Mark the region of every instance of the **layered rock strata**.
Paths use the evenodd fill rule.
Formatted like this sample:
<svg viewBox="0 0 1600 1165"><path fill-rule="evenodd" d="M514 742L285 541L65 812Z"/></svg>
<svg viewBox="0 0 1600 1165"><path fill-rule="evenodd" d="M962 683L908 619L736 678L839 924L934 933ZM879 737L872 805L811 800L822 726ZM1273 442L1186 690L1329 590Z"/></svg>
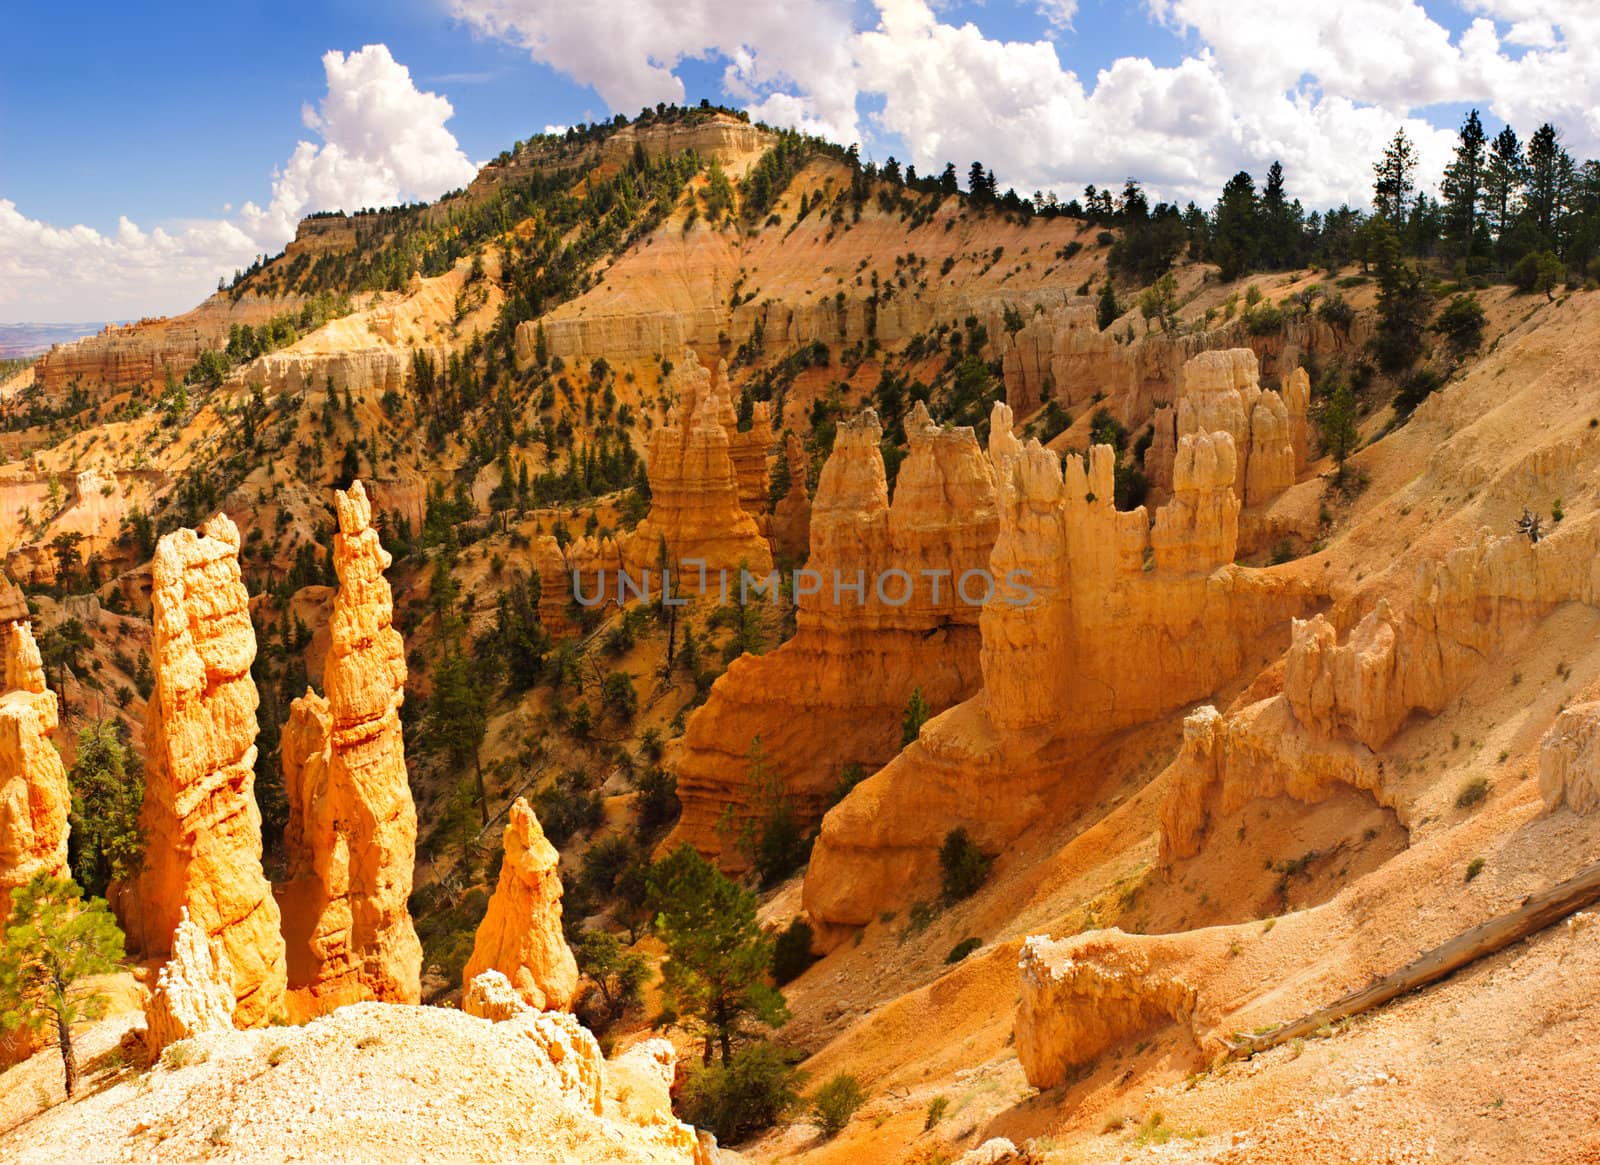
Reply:
<svg viewBox="0 0 1600 1165"><path fill-rule="evenodd" d="M522 1000L535 1009L566 1012L576 996L578 983L577 963L563 936L561 906L562 888L558 870L559 854L545 837L536 815L525 799L519 797L511 808L504 834L504 858L497 884L475 936L473 950L462 976L470 984L486 971L498 971L508 979Z"/></svg>
<svg viewBox="0 0 1600 1165"><path fill-rule="evenodd" d="M234 1029L235 998L231 973L224 955L214 949L202 929L190 920L185 908L171 942L171 955L159 971L156 983L145 1003L145 1042L153 1059L170 1044L205 1033Z"/></svg>
<svg viewBox="0 0 1600 1165"><path fill-rule="evenodd" d="M279 892L288 947L289 987L307 994L315 1011L364 999L415 1004L420 996L421 949L407 909L415 857L416 815L408 779L399 716L406 676L403 640L392 624L392 594L383 573L391 561L371 523L371 507L360 481L337 495L338 522L332 554L339 584L329 625L330 640L323 675L326 698L311 692L294 701L281 748L290 813L285 839L292 881Z"/></svg>
<svg viewBox="0 0 1600 1165"><path fill-rule="evenodd" d="M1297 584L1233 565L1237 533L1234 438L1226 431L1186 434L1178 441L1179 493L1151 522L1143 508L1123 513L1113 507L1113 450L1102 445L1062 461L1033 440L1024 446L1011 435L1009 410L1000 405L992 421L991 452L999 479L999 532L988 566L992 577L1025 577L1032 599L1025 604L994 602L981 609L983 689L924 728L921 738L827 814L805 880L804 908L821 927L863 925L880 912L937 890L939 848L948 830L963 826L983 849L998 853L1032 822L1092 798L1097 773L1075 771L1072 761L1120 730L1154 720L1207 695L1252 662L1261 667L1288 635L1290 616L1306 611L1312 598Z"/></svg>
<svg viewBox="0 0 1600 1165"><path fill-rule="evenodd" d="M52 739L59 722L57 697L46 685L41 657L27 621L0 625L0 647L3 651L3 666L0 670L0 929L10 915L11 891L40 873L63 878L68 874L68 826L71 798L65 767Z"/></svg>
<svg viewBox="0 0 1600 1165"><path fill-rule="evenodd" d="M891 504L882 457L880 424L872 410L841 425L812 504L810 556L799 593L796 635L773 652L736 659L688 721L685 736L667 761L677 776L683 814L672 841L687 841L732 869L745 861L730 841L760 811L747 784L755 738L802 824L819 818L848 766L875 769L900 748L903 711L915 689L935 712L971 694L978 681L979 622L996 525L994 471L969 428L940 429L919 403L905 424L910 451L899 470Z"/></svg>
<svg viewBox="0 0 1600 1165"><path fill-rule="evenodd" d="M263 872L260 816L253 792L258 697L250 672L257 645L238 564L239 532L226 515L217 515L196 531L183 529L161 538L152 562L152 662L156 687L147 704L145 795L140 819L146 861L136 889L138 918L126 928L151 956L166 955L184 912L222 952L232 970L238 1026L256 1026L281 1013L286 972L279 911Z"/></svg>

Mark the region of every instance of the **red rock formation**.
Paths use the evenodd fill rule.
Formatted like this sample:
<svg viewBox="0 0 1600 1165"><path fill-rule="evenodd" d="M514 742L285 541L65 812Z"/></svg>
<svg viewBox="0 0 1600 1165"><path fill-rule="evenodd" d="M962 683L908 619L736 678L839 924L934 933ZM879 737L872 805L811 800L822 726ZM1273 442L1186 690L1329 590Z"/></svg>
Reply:
<svg viewBox="0 0 1600 1165"><path fill-rule="evenodd" d="M1230 487L1235 458L1227 432L1186 435L1178 444L1180 492L1150 523L1143 508L1121 513L1113 505L1113 458L1107 446L1061 461L1034 441L1022 448L1009 434L1009 410L997 405L991 449L998 468L1000 528L988 569L999 580L1017 573L1032 591L1031 603L994 602L982 608L982 691L925 727L921 737L826 816L804 886L805 909L821 927L855 925L937 888L937 852L948 830L961 825L989 852L998 852L1042 814L1058 813L1092 791L1095 772L1074 773L1073 761L1119 730L1156 719L1211 692L1249 663L1264 664L1308 599L1300 587L1232 565L1238 503Z"/></svg>
<svg viewBox="0 0 1600 1165"><path fill-rule="evenodd" d="M801 439L792 431L786 434L784 454L790 482L788 491L775 507L771 521L771 532L775 552L792 562L799 563L806 561L810 550L810 530L812 505L807 486L809 463Z"/></svg>
<svg viewBox="0 0 1600 1165"><path fill-rule="evenodd" d="M561 547L554 536L546 534L538 536L533 547L534 568L540 580L539 621L546 634L558 636L570 633L572 628L568 613L568 606L572 596L571 574Z"/></svg>
<svg viewBox="0 0 1600 1165"><path fill-rule="evenodd" d="M474 947L463 974L463 982L471 983L486 971L495 970L506 976L524 1001L536 1009L565 1011L570 1008L577 992L578 974L575 959L563 936L561 912L562 889L558 871L559 854L544 836L536 815L525 799L519 797L511 808L504 834L504 858L496 888L475 937Z"/></svg>
<svg viewBox="0 0 1600 1165"><path fill-rule="evenodd" d="M196 531L182 529L161 538L152 563L152 661L156 688L147 704L145 797L140 820L145 839L145 867L138 881L138 920L126 929L140 938L148 955L166 955L184 910L226 956L233 973L239 1027L259 1026L281 1012L286 971L279 912L261 868L260 814L253 795L257 693L249 671L257 647L237 558L240 541L236 526L220 514Z"/></svg>
<svg viewBox="0 0 1600 1165"><path fill-rule="evenodd" d="M70 791L64 765L51 739L58 725L57 697L46 685L41 658L27 621L0 625L3 648L0 694L0 928L10 915L11 891L41 872L57 878L67 876Z"/></svg>
<svg viewBox="0 0 1600 1165"><path fill-rule="evenodd" d="M770 422L763 437L737 433L733 406L719 393L691 350L673 371L680 398L677 411L650 436L646 462L651 491L651 508L622 549L626 568L637 578L658 569L661 542L665 540L674 572L683 571L680 581L684 586L699 587L701 576L695 562L703 563L707 572L728 572L735 584L741 562L755 575L765 576L772 566L770 550L752 511L745 509L745 497L765 502L765 446L770 443ZM734 458L735 437L746 469L742 479ZM758 479L754 457L759 443L761 457Z"/></svg>
<svg viewBox="0 0 1600 1165"><path fill-rule="evenodd" d="M420 996L421 949L408 913L416 835L416 817L407 774L399 717L406 675L403 640L392 624L392 596L383 572L392 561L371 525L371 507L360 481L337 495L339 530L334 537L333 562L340 582L330 622L330 644L324 668L325 699L310 692L295 701L281 747L291 815L285 837L291 865L291 884L280 893L288 951L290 989L304 993L313 1013L363 999L416 1004Z"/></svg>
<svg viewBox="0 0 1600 1165"><path fill-rule="evenodd" d="M153 1059L170 1044L208 1032L234 1030L235 999L231 971L222 952L213 949L211 941L183 909L171 943L171 956L159 971L156 983L145 1003L145 1043Z"/></svg>
<svg viewBox="0 0 1600 1165"><path fill-rule="evenodd" d="M846 765L874 768L899 750L903 708L916 688L933 711L970 695L976 686L979 606L961 601L957 584L971 572L984 570L995 535L994 474L970 428L940 429L919 403L905 425L911 450L899 470L893 504L889 501L876 415L870 411L841 425L818 486L811 521L810 579L800 592L796 635L772 653L736 659L689 720L684 738L667 760L677 776L683 814L670 844L686 840L732 869L744 861L730 846L730 832L758 811L747 800L748 753L756 736L802 822L814 821L825 808ZM982 587L970 577L963 585L976 597Z"/></svg>

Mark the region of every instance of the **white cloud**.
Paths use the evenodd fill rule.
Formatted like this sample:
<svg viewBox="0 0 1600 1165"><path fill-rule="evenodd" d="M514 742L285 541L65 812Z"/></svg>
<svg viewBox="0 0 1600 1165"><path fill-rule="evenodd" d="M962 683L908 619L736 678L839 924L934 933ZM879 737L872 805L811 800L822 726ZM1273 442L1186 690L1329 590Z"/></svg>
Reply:
<svg viewBox="0 0 1600 1165"><path fill-rule="evenodd" d="M748 104L757 118L772 110L844 142L856 139L856 97L849 48L852 32L850 0L796 0L783 4L754 0L591 0L585 3L555 4L545 0L450 0L453 15L477 31L523 47L535 59L596 90L612 110L630 115L659 102L684 103L685 87L674 70L684 61L717 55L728 62L722 85L731 98Z"/></svg>
<svg viewBox="0 0 1600 1165"><path fill-rule="evenodd" d="M1197 44L1176 66L1158 66L1139 56L1107 62L1091 80L1062 67L1053 40L1004 41L946 15L940 0L871 0L867 21L851 26L839 0L792 0L782 6L745 0L627 0L560 6L541 0L452 0L455 13L481 32L504 38L600 93L614 111L631 113L644 103L685 98L677 67L686 60L717 57L727 62L723 89L759 118L853 141L854 113L860 98L882 99L867 123L883 136L900 138L922 170L982 158L1006 184L1074 193L1084 184L1139 176L1160 196L1211 201L1229 175L1244 167L1260 177L1271 160L1282 159L1293 191L1311 205L1368 201L1371 164L1401 125L1418 144L1422 180L1435 182L1449 156L1454 128L1433 126L1423 114L1440 103L1475 103L1527 133L1547 117L1563 126L1572 149L1600 154L1600 5L1558 0L1465 0L1477 20L1454 37L1415 0L1261 0L1243 16L1236 0L1144 0L1152 19ZM1081 17L1076 0L1026 0L1056 30Z"/></svg>
<svg viewBox="0 0 1600 1165"><path fill-rule="evenodd" d="M445 97L417 90L407 69L380 43L346 54L331 50L323 58L328 90L318 106L302 110L302 120L321 142L301 141L275 177L266 207L246 201L234 217L145 230L123 216L111 236L82 225L62 228L23 215L11 200L0 200L0 317L19 319L110 319L187 310L214 289L218 276L248 265L257 254L275 253L291 238L298 219L313 211L393 204L411 198L430 199L470 181L476 172L445 124L454 111Z"/></svg>

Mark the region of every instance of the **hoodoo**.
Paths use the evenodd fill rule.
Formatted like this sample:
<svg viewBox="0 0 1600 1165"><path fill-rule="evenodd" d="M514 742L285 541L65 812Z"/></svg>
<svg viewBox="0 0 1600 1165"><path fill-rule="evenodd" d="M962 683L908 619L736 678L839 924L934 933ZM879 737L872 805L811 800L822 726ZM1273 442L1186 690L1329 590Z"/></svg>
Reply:
<svg viewBox="0 0 1600 1165"><path fill-rule="evenodd" d="M57 695L47 688L40 654L28 623L20 621L0 627L3 655L0 683L0 928L10 915L11 891L40 873L62 878L67 874L70 792L63 762L51 739L58 726Z"/></svg>
<svg viewBox="0 0 1600 1165"><path fill-rule="evenodd" d="M231 519L218 514L197 530L182 529L161 538L152 563L153 693L149 701L146 728L146 788L140 822L145 842L145 864L138 881L137 916L125 927L150 956L166 955L184 912L222 952L232 970L236 1001L235 1020L240 1027L258 1026L282 1014L286 962L278 908L262 869L261 819L254 795L258 696L250 671L257 645L238 563L239 533Z"/></svg>
<svg viewBox="0 0 1600 1165"><path fill-rule="evenodd" d="M290 815L286 838L293 882L280 893L288 949L289 987L307 993L312 1011L362 999L414 1003L420 998L421 948L408 912L416 838L416 815L408 779L399 715L406 675L403 640L392 625L393 599L384 573L391 561L372 525L371 506L361 481L337 495L339 529L334 538L333 561L339 582L330 623L330 644L324 671L325 697L310 692L295 701L282 749Z"/></svg>

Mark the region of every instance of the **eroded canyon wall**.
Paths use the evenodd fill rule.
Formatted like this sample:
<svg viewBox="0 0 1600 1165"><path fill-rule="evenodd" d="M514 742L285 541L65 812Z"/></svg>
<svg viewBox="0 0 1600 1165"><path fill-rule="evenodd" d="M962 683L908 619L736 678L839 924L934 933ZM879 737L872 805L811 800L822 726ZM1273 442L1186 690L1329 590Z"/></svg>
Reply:
<svg viewBox="0 0 1600 1165"><path fill-rule="evenodd" d="M47 688L41 656L26 620L0 625L0 650L4 661L0 671L0 928L10 916L12 890L41 873L64 878L68 872L68 825L71 797L66 771L53 741L59 722L57 696Z"/></svg>

